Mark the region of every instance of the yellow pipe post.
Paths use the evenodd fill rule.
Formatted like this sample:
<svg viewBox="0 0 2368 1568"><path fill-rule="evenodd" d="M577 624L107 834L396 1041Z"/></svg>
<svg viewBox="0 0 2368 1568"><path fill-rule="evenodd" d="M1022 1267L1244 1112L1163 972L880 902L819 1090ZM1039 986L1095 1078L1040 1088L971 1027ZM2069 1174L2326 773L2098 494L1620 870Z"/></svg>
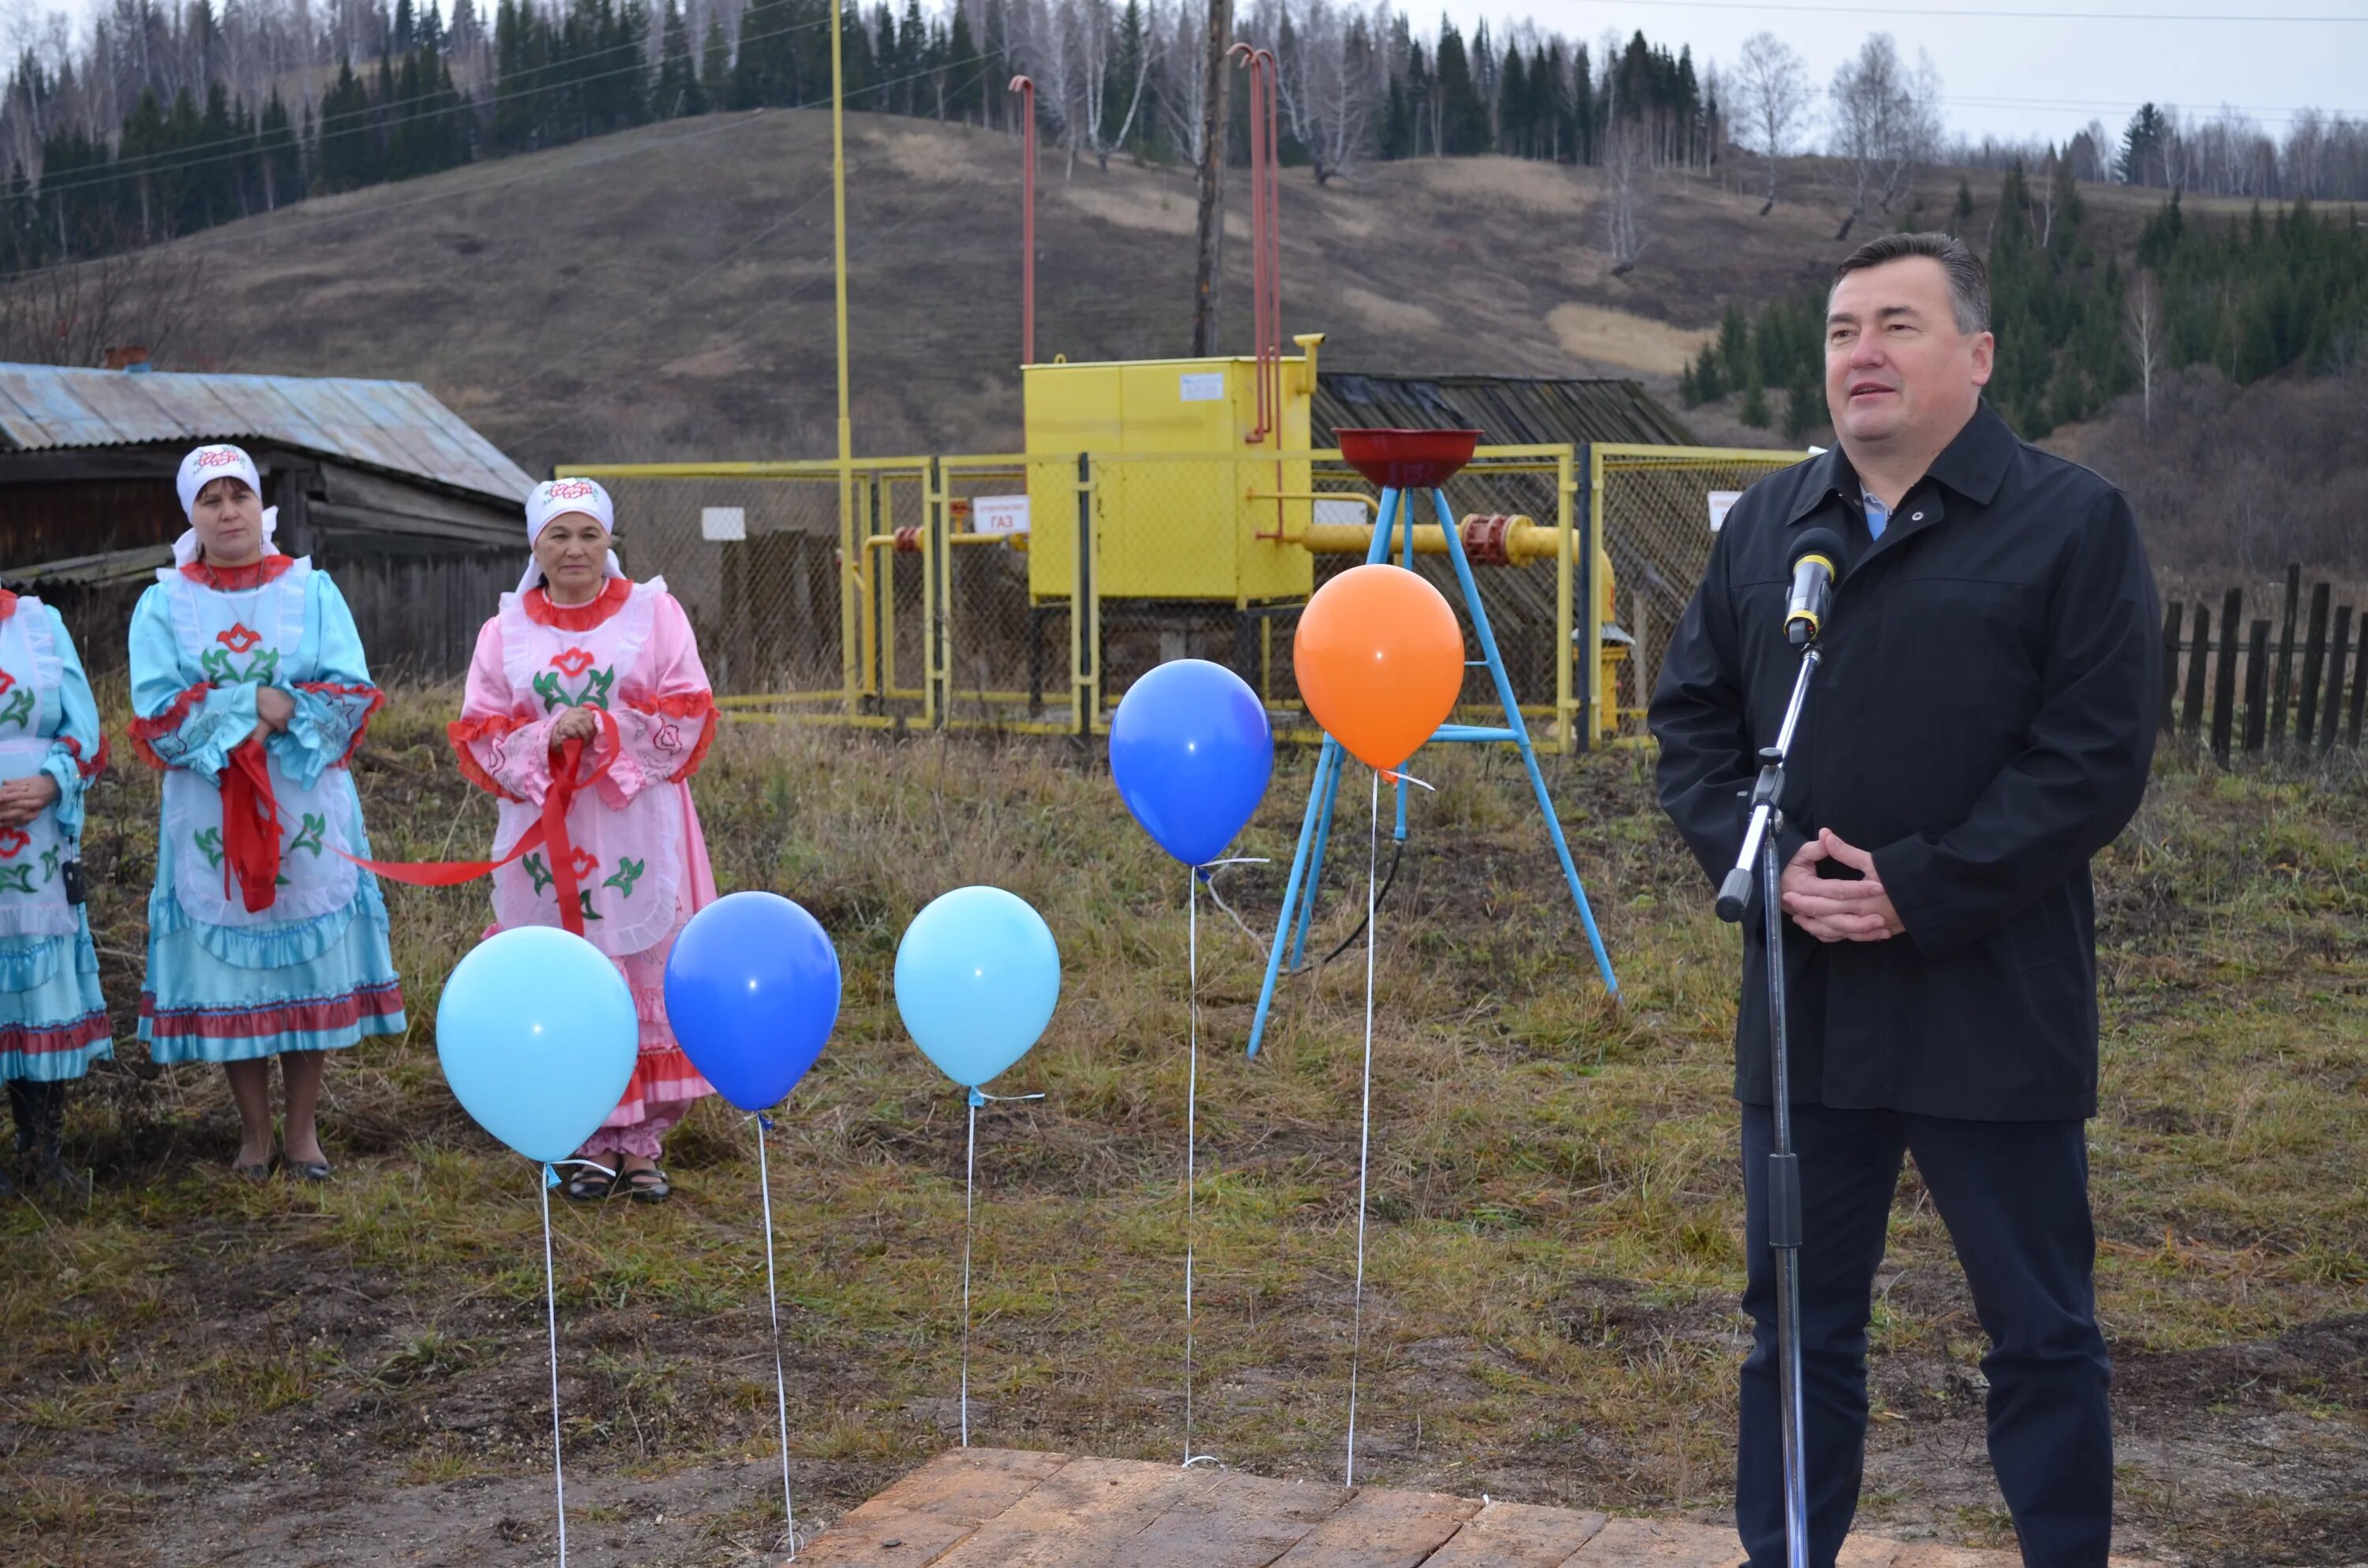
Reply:
<svg viewBox="0 0 2368 1568"><path fill-rule="evenodd" d="M837 360L837 480L841 528L842 670L848 713L851 718L859 712L860 608L858 578L860 574L853 509L853 490L847 261L846 174L844 153L843 33L845 17L838 0L830 0Z"/></svg>
<svg viewBox="0 0 2368 1568"><path fill-rule="evenodd" d="M1576 485L1572 455L1566 448L1556 457L1556 499L1557 503L1555 706L1557 751L1565 756L1592 745L1592 736L1581 737L1574 692L1574 568L1573 508ZM1590 637L1590 645L1600 636Z"/></svg>
<svg viewBox="0 0 2368 1568"><path fill-rule="evenodd" d="M1604 592L1600 583L1589 595L1586 613L1595 633L1588 642L1588 667L1590 699L1588 710L1599 733L1618 734L1618 713L1607 713L1604 704L1616 697L1604 679L1604 664L1600 653L1600 606ZM1586 548L1591 551L1589 561L1600 564L1603 557L1604 445L1591 443L1588 449L1588 496Z"/></svg>

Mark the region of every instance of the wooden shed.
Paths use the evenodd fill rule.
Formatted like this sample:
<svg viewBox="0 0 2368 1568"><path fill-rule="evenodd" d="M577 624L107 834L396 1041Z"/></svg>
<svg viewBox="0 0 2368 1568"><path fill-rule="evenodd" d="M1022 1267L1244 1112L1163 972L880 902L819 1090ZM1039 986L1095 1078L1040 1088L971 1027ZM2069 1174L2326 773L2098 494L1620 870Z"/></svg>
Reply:
<svg viewBox="0 0 2368 1568"><path fill-rule="evenodd" d="M279 548L329 569L353 608L378 678L452 678L464 671L477 631L502 592L515 585L524 553L522 504L534 481L420 385L401 381L109 370L0 363L0 585L40 595L62 610L93 667L120 665L131 604L170 558L170 544L185 526L174 483L179 460L194 444L233 441L251 452L263 476L266 504L279 507Z"/></svg>

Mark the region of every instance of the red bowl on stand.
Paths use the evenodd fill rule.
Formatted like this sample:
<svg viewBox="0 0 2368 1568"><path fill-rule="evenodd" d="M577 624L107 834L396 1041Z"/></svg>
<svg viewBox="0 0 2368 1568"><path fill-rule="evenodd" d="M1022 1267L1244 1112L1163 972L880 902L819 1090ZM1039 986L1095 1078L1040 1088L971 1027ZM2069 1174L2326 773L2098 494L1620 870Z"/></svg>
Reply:
<svg viewBox="0 0 2368 1568"><path fill-rule="evenodd" d="M1429 489L1441 484L1470 461L1484 432L1474 429L1339 428L1335 433L1343 459L1376 486L1401 489Z"/></svg>

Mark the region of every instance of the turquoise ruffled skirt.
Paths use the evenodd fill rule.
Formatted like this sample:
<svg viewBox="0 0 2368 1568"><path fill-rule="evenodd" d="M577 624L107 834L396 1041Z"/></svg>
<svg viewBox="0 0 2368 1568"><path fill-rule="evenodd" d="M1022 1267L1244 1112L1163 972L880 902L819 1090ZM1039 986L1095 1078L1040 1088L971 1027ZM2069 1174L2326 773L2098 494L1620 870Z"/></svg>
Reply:
<svg viewBox="0 0 2368 1568"><path fill-rule="evenodd" d="M234 928L199 923L183 908L170 886L172 857L165 857L150 902L147 979L137 1032L157 1063L245 1061L284 1052L338 1050L373 1037L404 1034L408 1027L388 937L388 915L375 878L362 871L350 903L309 920L271 926Z"/></svg>
<svg viewBox="0 0 2368 1568"><path fill-rule="evenodd" d="M112 1033L104 1005L87 919L84 915L74 934L0 939L0 1080L62 1082L83 1077L91 1062L112 1054Z"/></svg>

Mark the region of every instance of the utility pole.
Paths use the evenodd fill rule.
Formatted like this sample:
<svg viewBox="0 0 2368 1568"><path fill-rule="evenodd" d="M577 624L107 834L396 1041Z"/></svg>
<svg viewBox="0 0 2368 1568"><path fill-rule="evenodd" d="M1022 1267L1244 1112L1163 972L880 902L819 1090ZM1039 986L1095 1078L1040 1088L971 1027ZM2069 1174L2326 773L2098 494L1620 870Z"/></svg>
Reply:
<svg viewBox="0 0 2368 1568"><path fill-rule="evenodd" d="M1232 30L1232 0L1208 0L1208 28L1205 52L1197 218L1196 275L1190 355L1199 358L1216 353L1217 292L1221 280L1223 215L1222 191L1228 126L1228 97L1231 71L1227 69Z"/></svg>
<svg viewBox="0 0 2368 1568"><path fill-rule="evenodd" d="M837 438L841 573L842 676L848 713L857 712L860 663L859 627L863 571L869 552L860 549L854 512L849 378L848 314L842 41L846 19L837 0L831 0L832 148L834 199L835 308L837 344Z"/></svg>

